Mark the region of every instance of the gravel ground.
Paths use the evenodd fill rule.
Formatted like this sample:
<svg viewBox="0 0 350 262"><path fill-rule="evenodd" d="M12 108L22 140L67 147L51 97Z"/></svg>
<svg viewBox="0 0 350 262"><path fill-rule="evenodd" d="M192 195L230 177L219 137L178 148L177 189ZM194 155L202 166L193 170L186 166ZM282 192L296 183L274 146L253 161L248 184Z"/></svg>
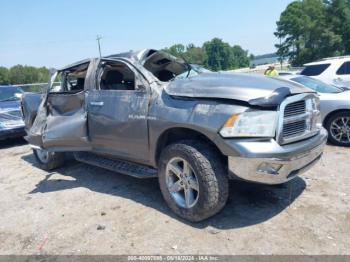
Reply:
<svg viewBox="0 0 350 262"><path fill-rule="evenodd" d="M323 161L301 177L281 187L274 187L237 182L231 182L229 202L223 211L209 220L196 224L186 222L174 216L163 201L156 179L146 180L139 180L73 161L62 168L50 173L40 170L36 165L30 148L20 139L0 143L0 254L222 254L350 254L350 149L330 146L326 148Z"/></svg>

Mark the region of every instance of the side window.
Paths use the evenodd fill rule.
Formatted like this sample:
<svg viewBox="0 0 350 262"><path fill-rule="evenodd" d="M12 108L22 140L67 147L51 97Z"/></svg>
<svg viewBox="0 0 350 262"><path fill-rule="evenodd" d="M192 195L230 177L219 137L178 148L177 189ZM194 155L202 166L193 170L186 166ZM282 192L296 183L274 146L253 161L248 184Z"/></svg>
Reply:
<svg viewBox="0 0 350 262"><path fill-rule="evenodd" d="M350 61L348 62L344 62L341 66L337 71L336 74L339 75L346 75L350 74Z"/></svg>
<svg viewBox="0 0 350 262"><path fill-rule="evenodd" d="M300 73L301 75L312 76L317 76L323 73L330 65L329 63L325 64L322 64L306 66L304 70Z"/></svg>
<svg viewBox="0 0 350 262"><path fill-rule="evenodd" d="M135 73L125 64L121 62L103 62L102 66L102 70L100 74L100 90L135 90L135 84L136 80Z"/></svg>
<svg viewBox="0 0 350 262"><path fill-rule="evenodd" d="M62 72L58 72L58 73L52 84L50 91L50 93L61 92L59 91L63 90L62 83Z"/></svg>
<svg viewBox="0 0 350 262"><path fill-rule="evenodd" d="M85 83L85 79L87 74L89 63L85 63L65 70L60 71L57 76L52 87L51 88L50 92L59 92L76 93L80 92L84 90Z"/></svg>

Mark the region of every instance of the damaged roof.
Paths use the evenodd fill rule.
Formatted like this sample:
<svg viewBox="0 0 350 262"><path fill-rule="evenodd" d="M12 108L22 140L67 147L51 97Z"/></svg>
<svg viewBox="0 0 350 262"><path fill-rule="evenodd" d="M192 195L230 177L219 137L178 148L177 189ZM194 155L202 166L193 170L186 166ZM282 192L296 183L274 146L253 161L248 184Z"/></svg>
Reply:
<svg viewBox="0 0 350 262"><path fill-rule="evenodd" d="M102 57L105 58L110 59L117 58L126 58L138 61L142 60L144 57L153 53L157 51L153 49L144 49L142 50L136 51L132 51L115 54L114 54ZM66 70L80 65L82 64L89 63L93 58L89 58L87 59L81 60L65 66L58 69L58 71Z"/></svg>

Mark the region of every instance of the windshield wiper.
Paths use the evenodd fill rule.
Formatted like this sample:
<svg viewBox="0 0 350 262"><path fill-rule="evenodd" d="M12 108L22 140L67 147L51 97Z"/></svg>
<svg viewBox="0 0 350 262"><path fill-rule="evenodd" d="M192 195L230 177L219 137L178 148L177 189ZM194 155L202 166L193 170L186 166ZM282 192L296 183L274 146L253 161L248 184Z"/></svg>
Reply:
<svg viewBox="0 0 350 262"><path fill-rule="evenodd" d="M182 56L180 57L184 60L186 67L187 65L188 74L187 72L186 78L188 78L192 69L192 67L190 63Z"/></svg>
<svg viewBox="0 0 350 262"><path fill-rule="evenodd" d="M193 68L190 63L188 63L186 59L184 57L180 57L183 59L185 66L186 64L187 70L187 74L185 78L188 78L190 73ZM183 74L184 73L186 72L184 72L182 73L178 75L173 75L175 76L171 79L170 80L170 81L174 81L178 76ZM179 62L178 62L176 63L183 64Z"/></svg>

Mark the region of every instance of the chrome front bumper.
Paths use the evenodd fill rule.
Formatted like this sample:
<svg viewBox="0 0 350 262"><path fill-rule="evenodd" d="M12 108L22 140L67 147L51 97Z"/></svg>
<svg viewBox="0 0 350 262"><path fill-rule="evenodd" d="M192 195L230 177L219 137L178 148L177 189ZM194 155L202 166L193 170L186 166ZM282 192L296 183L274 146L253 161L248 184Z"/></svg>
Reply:
<svg viewBox="0 0 350 262"><path fill-rule="evenodd" d="M280 146L274 139L266 142L244 142L240 143L239 147L243 155L237 156L229 156L229 160L228 162L230 174L241 179L254 182L266 184L281 184L286 182L305 172L320 160L327 140L327 133L323 128L318 135L312 138L296 143L288 145Z"/></svg>

